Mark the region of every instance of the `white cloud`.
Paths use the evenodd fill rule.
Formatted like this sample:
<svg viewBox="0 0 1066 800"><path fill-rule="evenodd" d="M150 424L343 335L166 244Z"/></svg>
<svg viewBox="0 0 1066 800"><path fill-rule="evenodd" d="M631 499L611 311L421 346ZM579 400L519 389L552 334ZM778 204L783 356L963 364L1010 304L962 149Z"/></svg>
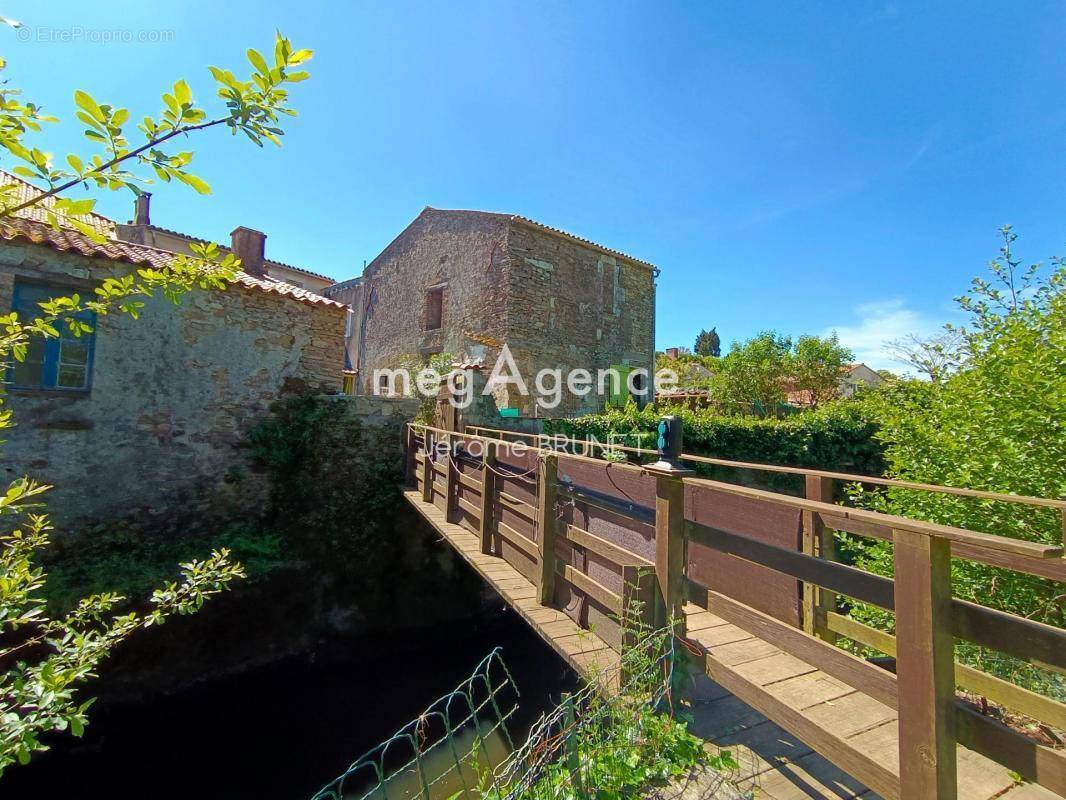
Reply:
<svg viewBox="0 0 1066 800"><path fill-rule="evenodd" d="M937 333L942 327L944 320L936 319L916 310L907 307L903 298L861 304L854 309L854 316L857 320L856 324L835 326L826 330L826 334L835 330L841 342L853 350L857 361L863 362L874 369L887 369L899 372L903 366L887 352L884 346L887 341L903 338L909 334L927 336Z"/></svg>

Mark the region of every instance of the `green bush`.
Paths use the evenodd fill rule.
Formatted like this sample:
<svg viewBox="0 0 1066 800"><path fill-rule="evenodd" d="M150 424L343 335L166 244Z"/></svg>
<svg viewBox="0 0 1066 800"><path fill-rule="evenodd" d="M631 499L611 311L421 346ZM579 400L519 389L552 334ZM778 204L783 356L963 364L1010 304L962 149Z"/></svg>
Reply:
<svg viewBox="0 0 1066 800"><path fill-rule="evenodd" d="M604 443L613 437L615 443L653 447L657 423L664 414L672 414L682 418L684 431L684 451L688 454L710 456L723 459L880 475L884 468L883 445L876 439L877 427L864 412L863 406L852 401L838 401L818 409L783 419L723 416L714 411L652 405L640 410L631 404L626 409L610 409L604 413L566 420L545 421L545 432L563 434L575 438L595 437ZM766 472L755 475L757 483L778 490L801 494L804 483L800 477ZM737 471L732 468L698 465L700 474L724 480L737 480Z"/></svg>
<svg viewBox="0 0 1066 800"><path fill-rule="evenodd" d="M992 262L992 282L975 279L971 293L958 301L972 315L968 327L959 331L962 345L956 373L937 383L910 381L886 385L860 402L865 414L877 421L888 464L888 475L907 480L1050 498L1066 495L1066 294L1066 270L1058 260L1047 276L1032 268L1021 275L1008 250L1014 236L1007 230L1002 259ZM1063 540L1058 510L909 490L865 491L853 490L852 502L878 511L1055 546ZM1066 599L1060 583L958 559L952 565L954 595L1059 627L1066 625ZM1066 697L1064 680L974 646L959 644L959 659L1039 690ZM892 575L891 548L888 543L844 536L843 545L862 568L884 575ZM860 620L892 630L891 614L857 604L850 613Z"/></svg>
<svg viewBox="0 0 1066 800"><path fill-rule="evenodd" d="M351 616L392 629L405 624L430 624L434 618L465 613L476 607L480 586L468 572L451 570L438 556L419 516L402 498L404 458L399 420L393 425L367 424L352 411L350 397L296 396L276 402L249 438L252 454L268 475L271 493L262 523L265 534L278 534L286 557L303 564L309 590L321 595L323 607L341 608L356 612ZM436 598L427 607L425 597Z"/></svg>
<svg viewBox="0 0 1066 800"><path fill-rule="evenodd" d="M176 537L145 535L142 530L127 528L118 523L108 528L54 543L41 559L49 575L46 593L49 611L54 614L66 614L86 595L111 591L130 597L142 596L164 581L173 580L179 573L179 565L213 549L226 548L244 567L250 581L259 578L285 563L279 535L261 531L252 523L232 525L215 534Z"/></svg>
<svg viewBox="0 0 1066 800"><path fill-rule="evenodd" d="M273 403L270 414L248 435L253 457L266 470L270 485L270 504L265 517L295 555L331 563L345 562L358 567L360 572L371 571L390 562L398 542L391 532L402 504L403 458L398 429L366 425L342 406L347 400L308 395L289 398Z"/></svg>

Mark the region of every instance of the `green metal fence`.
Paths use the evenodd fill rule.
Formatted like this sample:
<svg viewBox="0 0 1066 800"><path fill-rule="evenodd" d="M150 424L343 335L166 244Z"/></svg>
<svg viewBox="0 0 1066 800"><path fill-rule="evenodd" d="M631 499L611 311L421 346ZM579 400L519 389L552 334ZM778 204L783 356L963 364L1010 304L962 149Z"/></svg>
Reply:
<svg viewBox="0 0 1066 800"><path fill-rule="evenodd" d="M499 647L482 660L472 674L451 692L436 700L418 717L352 763L345 772L315 794L313 800L338 800L356 798L363 800L400 800L405 797L427 800L466 796L475 797L479 777L515 748L506 724L517 708L519 693L502 657Z"/></svg>
<svg viewBox="0 0 1066 800"><path fill-rule="evenodd" d="M562 800L589 796L587 789L609 779L603 756L613 745L630 752L643 724L666 724L674 704L675 637L666 630L642 633L623 653L616 668L590 676L583 689L569 696L538 720L517 747L507 726L518 707L519 694L499 648L492 651L466 680L389 738L359 758L341 775L314 795L314 800L366 800L414 798L421 800Z"/></svg>

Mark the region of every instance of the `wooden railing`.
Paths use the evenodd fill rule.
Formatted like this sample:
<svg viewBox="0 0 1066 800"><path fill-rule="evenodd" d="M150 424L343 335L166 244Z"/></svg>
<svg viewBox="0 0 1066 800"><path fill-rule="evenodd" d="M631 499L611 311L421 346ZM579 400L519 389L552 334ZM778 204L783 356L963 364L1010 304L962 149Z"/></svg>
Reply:
<svg viewBox="0 0 1066 800"><path fill-rule="evenodd" d="M539 602L549 606L574 589L596 609L596 631L613 646L620 646L621 633L603 622L620 614L634 597L647 600L649 621L684 620L683 604L690 601L898 711L899 775L830 737L811 745L886 797L956 798L956 741L1055 791L1066 796L1066 755L1025 737L956 699L956 684L1059 729L1066 728L1066 705L953 660L956 638L1066 673L1066 631L951 596L950 558L962 558L1056 580L1065 578L1062 546L1029 542L832 504L828 480L875 480L841 473L779 468L805 475L808 497L795 497L664 470L536 447L520 457L499 432L461 433L413 425L408 430L408 479L421 488L423 501L436 503L448 517L477 531L483 553L499 553L534 584ZM791 624L688 576L690 544L796 579L803 586L801 625ZM801 523L800 546L791 548L685 516L700 498L797 516ZM893 542L894 580L832 560L830 532L836 530ZM707 673L802 739L805 723L788 709L744 689L734 674L707 658ZM851 598L895 613L895 637L839 613L838 597ZM896 658L895 674L832 645L838 634ZM1062 502L949 488L952 494L1063 508ZM573 562L578 551L615 566L613 575L592 575ZM589 509L595 509L615 526L610 534L591 532ZM634 530L650 537L649 547L631 547ZM624 490L612 491L613 474L628 481ZM947 487L906 484L906 488L943 492ZM584 509L585 528L578 524L577 509Z"/></svg>

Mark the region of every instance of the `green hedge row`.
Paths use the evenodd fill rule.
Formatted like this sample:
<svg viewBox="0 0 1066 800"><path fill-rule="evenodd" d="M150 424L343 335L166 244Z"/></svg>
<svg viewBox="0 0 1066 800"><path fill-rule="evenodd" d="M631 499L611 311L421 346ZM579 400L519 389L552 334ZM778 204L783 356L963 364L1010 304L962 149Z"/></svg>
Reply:
<svg viewBox="0 0 1066 800"><path fill-rule="evenodd" d="M885 468L883 445L875 437L877 425L864 415L861 404L850 401L839 401L819 409L783 419L723 416L712 410L651 406L639 411L633 404L624 409L610 409L604 413L572 419L545 421L545 433L562 433L580 439L593 436L605 443L613 434L617 443L653 446L657 423L664 414L674 414L684 421L684 452L727 459L876 475L882 474ZM799 493L803 484L797 477L762 473L746 476L748 480L771 488ZM701 466L701 474L735 480L737 470ZM621 433L627 440L617 438Z"/></svg>

